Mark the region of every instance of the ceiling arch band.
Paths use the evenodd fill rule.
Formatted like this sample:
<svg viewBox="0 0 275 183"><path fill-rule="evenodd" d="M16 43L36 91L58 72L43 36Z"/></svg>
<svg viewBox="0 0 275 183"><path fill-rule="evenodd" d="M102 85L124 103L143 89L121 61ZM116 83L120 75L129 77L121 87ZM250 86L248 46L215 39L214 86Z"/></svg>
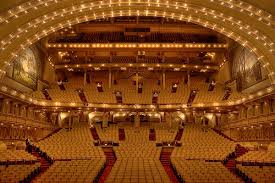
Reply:
<svg viewBox="0 0 275 183"><path fill-rule="evenodd" d="M23 21L24 23L14 30L16 22L22 19L25 15L16 15L24 12L26 17L30 13L35 14L35 7L38 9L44 9L51 4L46 5L44 0L37 0L38 3L44 2L39 7L33 6L27 10L23 11L19 11L6 19L1 16L2 24L1 29L9 28L8 31L1 31L0 36L2 38L0 42L1 46L0 59L5 61L6 66L16 56L20 50L25 48L40 39L55 31L78 23L95 19L118 16L158 16L181 20L195 23L219 32L224 35L233 39L249 49L256 54L258 58L263 64L269 73L269 77L274 83L274 74L275 64L271 62L274 58L274 36L272 27L272 16L265 12L258 10L258 13L266 15L261 19L252 16L248 19L256 19L254 23L242 20L238 19L240 17L233 16L231 12L226 13L226 9L212 9L199 4L203 0L197 0L196 5L192 0L192 3L161 1L140 1L136 2L118 0L114 1L86 1L82 4L77 5L68 3L68 1L47 1L47 3L55 3L60 6L52 11L45 12L40 15L35 15L32 19ZM263 25L265 29L258 30L257 25ZM233 11L231 6L226 8ZM263 19L268 23L261 22ZM223 8L225 4L220 3ZM20 9L24 9L22 4ZM255 9L252 5L250 9ZM32 8L34 12L28 10ZM2 64L2 74L4 71ZM11 10L7 12L13 12Z"/></svg>

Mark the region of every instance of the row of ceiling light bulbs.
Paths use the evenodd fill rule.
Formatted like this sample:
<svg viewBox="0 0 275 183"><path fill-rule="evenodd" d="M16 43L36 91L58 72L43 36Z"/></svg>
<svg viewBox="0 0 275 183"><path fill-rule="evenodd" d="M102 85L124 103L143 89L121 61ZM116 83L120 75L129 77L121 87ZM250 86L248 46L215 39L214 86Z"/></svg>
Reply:
<svg viewBox="0 0 275 183"><path fill-rule="evenodd" d="M225 22L226 20L238 25L240 30L245 30L249 35L253 36L257 39L261 40L262 41L264 46L271 47L269 48L272 53L273 49L273 42L269 40L268 40L266 36L260 36L258 30L251 30L250 26L248 25L240 25L242 21L234 21L232 17L227 17L226 19L222 13L217 15L214 12L204 8L200 11L206 13L204 14L208 14L212 12L214 18L218 18L216 17L221 16L220 18ZM59 16L58 15L64 16L64 13L68 13L72 15L73 11L63 9L63 13L62 11L58 13L54 12L52 16L49 16L45 15L41 18L37 18L34 22L33 24L29 23L28 22L27 27L18 29L17 32L9 35L6 40L2 40L1 42L2 50L4 50L7 45L11 42L13 38L19 38L21 33L28 32L27 28L28 29L34 27L34 28L42 22L42 24L47 22L48 19L56 19L54 18ZM211 27L207 25L210 23L206 22L202 22L198 17L197 21L194 17L192 20L191 14L187 19L189 21L196 21L200 23L203 23L203 26L212 28ZM182 16L184 15L179 16L181 17L175 17L181 19L185 19L187 18ZM174 16L174 13L165 16L171 17ZM48 32L44 30L41 34L45 34ZM79 8L79 11L82 10L82 4ZM68 21L67 22L69 25L73 23L69 21ZM213 25L212 29L215 29L216 25ZM155 13L151 12L148 13L152 14L156 14L156 10ZM92 19L95 18L100 18L95 16L96 17L91 17ZM233 34L233 32L229 32L228 34ZM36 34L35 37L41 37ZM196 10L194 9L195 12L198 12L197 8ZM104 13L100 16L104 17ZM50 30L54 30L53 26ZM22 49L25 45L21 45ZM140 14L138 10L137 12L139 14ZM84 19L88 19L88 17ZM121 10L120 13L118 14L121 14Z"/></svg>
<svg viewBox="0 0 275 183"><path fill-rule="evenodd" d="M225 48L229 45L225 44L212 44L190 43L182 43L184 44L176 43L162 43L164 44L150 43L144 44L143 42L142 44L136 43L138 44L132 43L122 43L118 44L102 43L98 43L88 44L90 43L76 44L72 43L72 44L63 43L55 44L50 43L46 45L48 46L46 47L55 48L53 47L59 48L63 47L64 48L91 48L89 47L96 48L114 48L112 47L121 48L137 48L135 47L142 48L184 48L182 47L189 48Z"/></svg>
<svg viewBox="0 0 275 183"><path fill-rule="evenodd" d="M211 66L205 65L206 66L199 65L201 66L197 65L186 65L184 64L180 67L184 68L189 67L196 68L196 69L198 68L213 69L217 68L215 66ZM92 67L94 66L91 64L86 65L88 64L79 65L81 64L68 65L66 64L63 66L66 68L71 67L75 67L79 68L81 66L85 66ZM172 67L171 68L176 66L179 67L180 64L171 64L167 65L161 65L163 66L161 67L166 66ZM147 64L143 63L141 63L137 66L146 67L147 67ZM101 64L100 65L101 67L105 67L105 66L109 67L111 65ZM148 70L154 70L154 68L152 67L148 67ZM126 67L122 67L121 66L121 70L126 70ZM94 67L96 70L100 70L100 67ZM133 66L133 64L129 64L126 66L131 67ZM155 67L159 67L161 66L160 64L156 64ZM118 64L114 64L115 67L120 67ZM173 69L180 70L180 68L175 68ZM152 66L152 64L149 64L149 66ZM137 63L136 65L135 63L135 68L137 65ZM125 65L124 63L123 65ZM96 69L97 68L99 69Z"/></svg>
<svg viewBox="0 0 275 183"><path fill-rule="evenodd" d="M251 5L240 0L208 0L213 3L218 2L221 6L225 6L227 8L235 9L241 12L243 12L250 16L255 16L259 19L258 20L263 22L271 26L272 22L272 15L269 13L255 7ZM13 19L19 18L18 17L22 14L27 14L32 10L36 10L40 8L38 7L43 7L52 6L55 4L60 3L65 1L63 0L33 0L22 4L9 10L6 14L2 14L0 18L0 23L3 22L7 23ZM145 2L152 4L164 4L178 6L185 4L186 3L178 2L172 2L165 0L157 0L153 1L147 0L142 1L138 0L138 3ZM100 3L95 2L96 5L97 4L103 5L107 4L109 5L115 3L115 1L113 0L107 0L105 1L99 1ZM133 3L131 2L133 1L129 0L124 2L128 3ZM120 1L122 0L116 0L120 3L124 3ZM89 3L93 6L94 3ZM82 0L81 3L85 3Z"/></svg>

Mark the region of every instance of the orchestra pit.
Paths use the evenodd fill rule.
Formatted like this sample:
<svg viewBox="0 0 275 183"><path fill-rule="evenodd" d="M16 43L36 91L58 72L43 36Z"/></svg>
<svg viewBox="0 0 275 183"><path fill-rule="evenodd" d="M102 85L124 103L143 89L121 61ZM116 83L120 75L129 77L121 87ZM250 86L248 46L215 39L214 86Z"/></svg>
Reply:
<svg viewBox="0 0 275 183"><path fill-rule="evenodd" d="M233 183L271 183L275 181L275 0L64 0L1 0L0 5L0 183L88 182L93 183Z"/></svg>

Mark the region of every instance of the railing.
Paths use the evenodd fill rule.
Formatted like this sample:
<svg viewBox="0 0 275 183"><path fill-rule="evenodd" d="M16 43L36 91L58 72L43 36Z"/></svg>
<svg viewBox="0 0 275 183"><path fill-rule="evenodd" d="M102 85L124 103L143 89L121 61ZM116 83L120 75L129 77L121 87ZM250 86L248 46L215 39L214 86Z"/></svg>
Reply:
<svg viewBox="0 0 275 183"><path fill-rule="evenodd" d="M275 122L275 114L273 111L272 113L257 115L259 116L253 116L243 119L236 120L232 121L230 121L222 127L223 129L239 127L244 126L262 124L270 123Z"/></svg>
<svg viewBox="0 0 275 183"><path fill-rule="evenodd" d="M0 113L0 122L5 124L7 123L17 125L24 125L38 127L36 126L43 127L52 128L53 126L52 124L46 121L40 120L38 120L31 118L20 116L18 116L11 114Z"/></svg>

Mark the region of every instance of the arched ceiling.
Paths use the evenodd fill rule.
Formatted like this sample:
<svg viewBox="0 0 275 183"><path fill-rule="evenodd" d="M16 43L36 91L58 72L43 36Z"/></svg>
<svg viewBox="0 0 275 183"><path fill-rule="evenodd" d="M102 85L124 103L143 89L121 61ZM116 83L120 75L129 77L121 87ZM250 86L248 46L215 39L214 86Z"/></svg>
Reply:
<svg viewBox="0 0 275 183"><path fill-rule="evenodd" d="M55 31L78 23L100 18L119 16L159 16L187 21L195 23L214 30L231 38L248 48L255 53L266 68L269 73L270 80L274 83L275 79L274 44L275 36L273 15L253 5L240 0L181 0L177 1L167 0L105 0L101 1L93 0L84 0L80 1L66 0L39 0L19 1L16 3L7 4L11 1L5 1L5 7L14 7L1 13L0 20L0 68L3 75L5 67L17 55L20 50L25 48L40 39ZM25 2L22 5L12 6L21 2Z"/></svg>

